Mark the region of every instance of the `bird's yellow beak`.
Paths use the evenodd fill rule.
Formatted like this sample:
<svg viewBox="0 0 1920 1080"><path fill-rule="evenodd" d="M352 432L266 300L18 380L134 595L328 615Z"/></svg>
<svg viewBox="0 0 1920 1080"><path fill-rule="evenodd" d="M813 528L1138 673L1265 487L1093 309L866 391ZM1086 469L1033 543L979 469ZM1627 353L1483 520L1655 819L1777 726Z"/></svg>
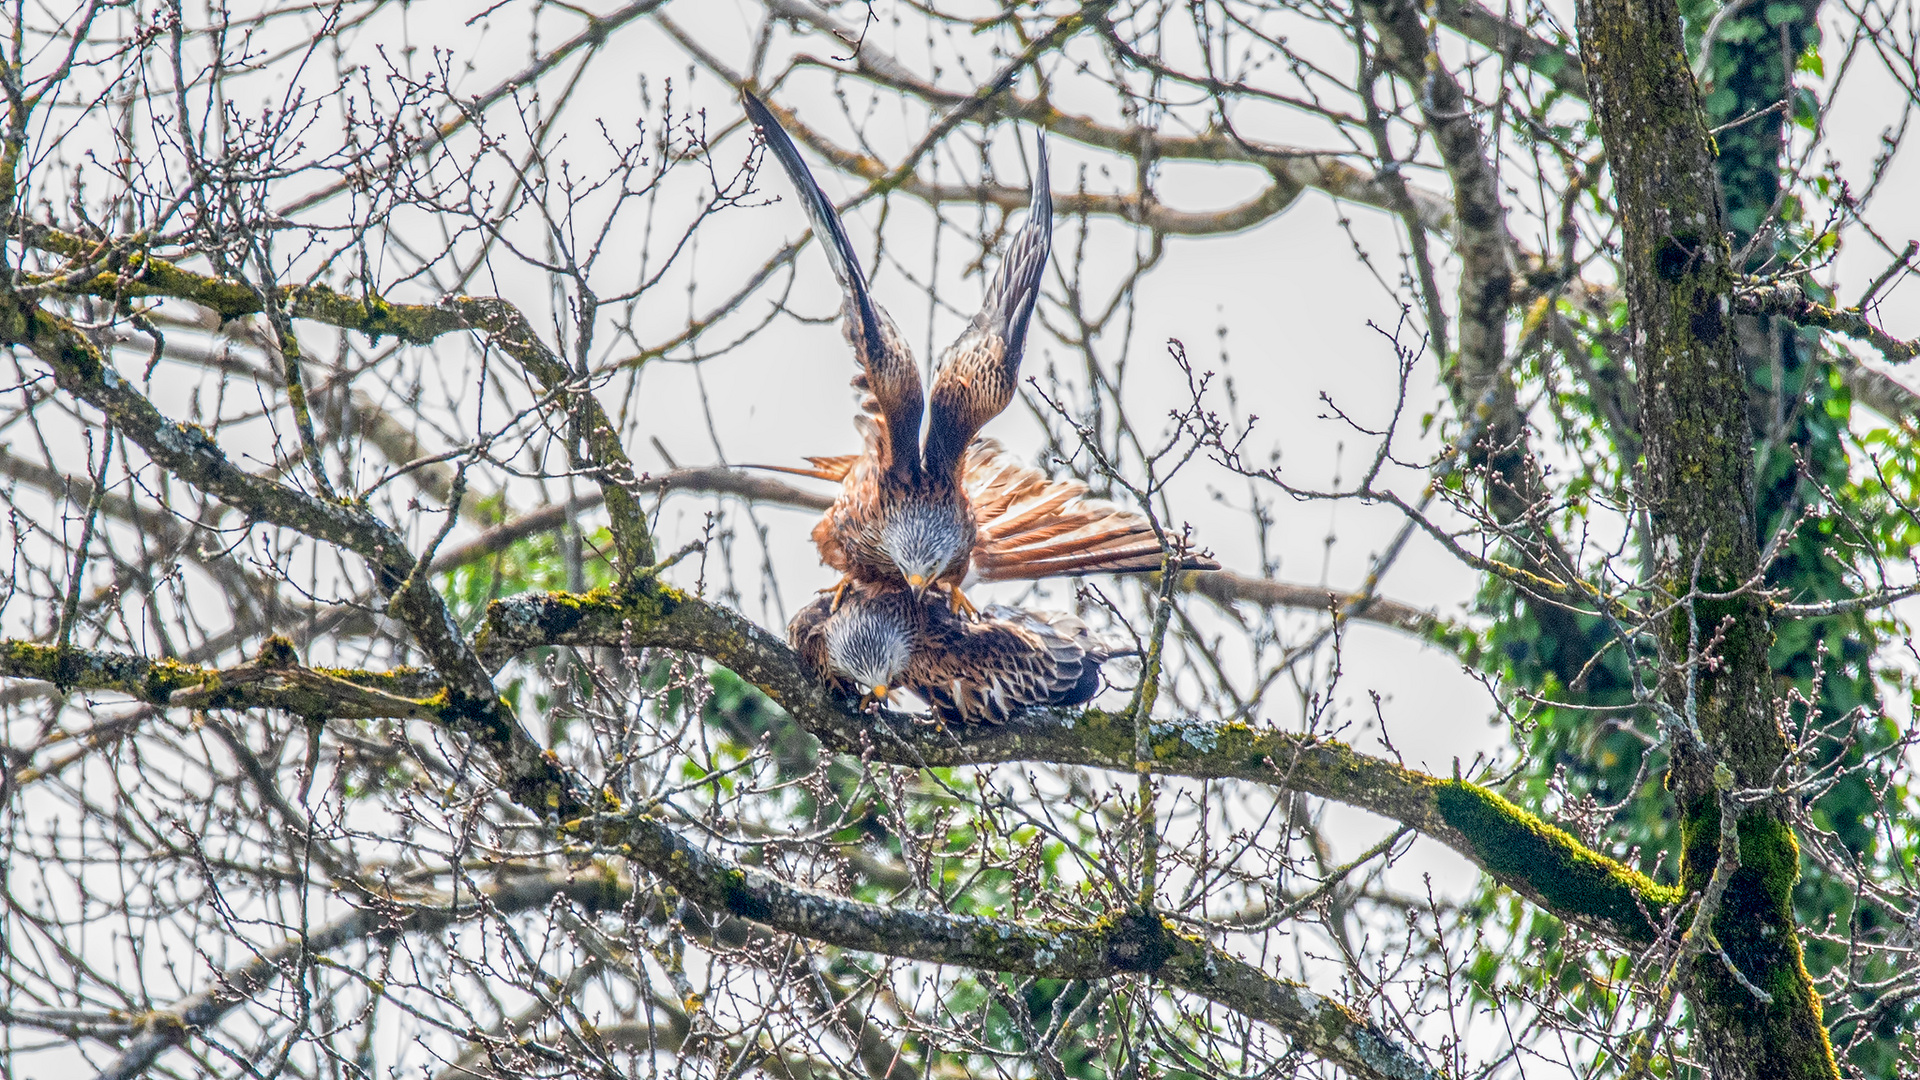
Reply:
<svg viewBox="0 0 1920 1080"><path fill-rule="evenodd" d="M869 693L861 699L860 705L862 709L877 709L886 703L890 688L884 684L872 687Z"/></svg>
<svg viewBox="0 0 1920 1080"><path fill-rule="evenodd" d="M906 576L906 580L910 588L917 594L924 592L928 583L924 576L916 574Z"/></svg>

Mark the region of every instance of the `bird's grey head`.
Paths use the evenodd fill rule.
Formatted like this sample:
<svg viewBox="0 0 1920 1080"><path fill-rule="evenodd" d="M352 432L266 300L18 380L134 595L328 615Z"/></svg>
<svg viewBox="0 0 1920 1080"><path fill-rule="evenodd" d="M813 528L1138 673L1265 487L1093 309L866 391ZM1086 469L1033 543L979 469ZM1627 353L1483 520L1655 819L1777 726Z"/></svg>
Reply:
<svg viewBox="0 0 1920 1080"><path fill-rule="evenodd" d="M944 505L911 503L896 509L883 527L881 538L882 545L916 596L921 594L962 555L967 539L963 526L952 508Z"/></svg>
<svg viewBox="0 0 1920 1080"><path fill-rule="evenodd" d="M862 693L862 703L881 703L898 684L907 667L911 654L911 633L903 612L893 605L856 602L843 606L829 622L826 633L828 658L837 672L855 681Z"/></svg>

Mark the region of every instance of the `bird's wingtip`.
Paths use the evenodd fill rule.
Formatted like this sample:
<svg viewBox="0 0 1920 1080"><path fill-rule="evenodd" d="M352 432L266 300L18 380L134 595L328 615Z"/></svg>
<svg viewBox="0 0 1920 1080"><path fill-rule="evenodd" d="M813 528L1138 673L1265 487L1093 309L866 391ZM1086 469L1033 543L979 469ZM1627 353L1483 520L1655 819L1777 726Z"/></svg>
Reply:
<svg viewBox="0 0 1920 1080"><path fill-rule="evenodd" d="M1046 129L1040 128L1037 138L1037 154L1038 162L1037 173L1034 183L1031 205L1036 214L1043 213L1050 218L1052 214L1049 153Z"/></svg>

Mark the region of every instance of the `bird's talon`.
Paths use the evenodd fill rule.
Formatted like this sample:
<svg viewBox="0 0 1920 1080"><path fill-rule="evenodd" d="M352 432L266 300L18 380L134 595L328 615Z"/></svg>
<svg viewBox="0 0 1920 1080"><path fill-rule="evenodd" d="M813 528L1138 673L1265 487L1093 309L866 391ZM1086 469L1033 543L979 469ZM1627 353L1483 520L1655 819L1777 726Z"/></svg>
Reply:
<svg viewBox="0 0 1920 1080"><path fill-rule="evenodd" d="M843 575L842 579L834 586L818 591L822 593L831 592L832 596L829 613L836 613L843 604L846 594L853 583L852 575Z"/></svg>
<svg viewBox="0 0 1920 1080"><path fill-rule="evenodd" d="M955 615L964 615L970 620L976 620L980 617L977 608L968 600L959 586L955 585L950 588L950 608Z"/></svg>

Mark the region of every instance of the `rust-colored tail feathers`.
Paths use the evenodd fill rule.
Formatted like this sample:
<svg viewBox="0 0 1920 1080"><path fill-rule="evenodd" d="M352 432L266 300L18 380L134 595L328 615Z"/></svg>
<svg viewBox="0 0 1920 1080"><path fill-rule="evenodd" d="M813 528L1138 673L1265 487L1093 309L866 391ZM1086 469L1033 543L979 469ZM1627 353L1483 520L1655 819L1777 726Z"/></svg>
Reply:
<svg viewBox="0 0 1920 1080"><path fill-rule="evenodd" d="M978 529L969 579L981 581L1024 580L1051 576L1158 571L1163 562L1161 544L1145 516L1088 496L1086 484L1076 480L1052 480L1038 470L1022 464L992 440L976 440L964 465L964 483ZM1218 570L1219 564L1202 552L1181 555L1179 569Z"/></svg>
<svg viewBox="0 0 1920 1080"><path fill-rule="evenodd" d="M825 456L804 458L813 467L805 468L759 464L745 464L737 466L741 468L770 471L839 483L843 481L860 455Z"/></svg>

